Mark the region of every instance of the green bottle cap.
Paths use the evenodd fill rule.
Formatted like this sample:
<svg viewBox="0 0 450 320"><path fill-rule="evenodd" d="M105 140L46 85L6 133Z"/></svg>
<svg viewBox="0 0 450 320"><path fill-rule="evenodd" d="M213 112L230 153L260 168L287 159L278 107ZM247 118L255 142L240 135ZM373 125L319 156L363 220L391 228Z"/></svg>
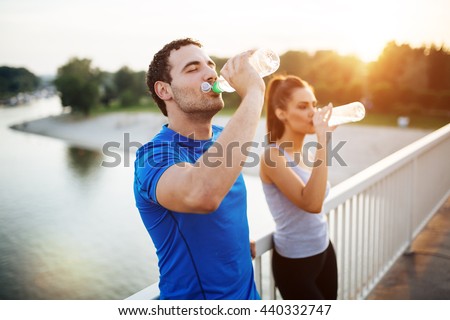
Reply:
<svg viewBox="0 0 450 320"><path fill-rule="evenodd" d="M214 82L214 83L212 87L212 91L216 93L222 93L223 91L220 87L218 81Z"/></svg>

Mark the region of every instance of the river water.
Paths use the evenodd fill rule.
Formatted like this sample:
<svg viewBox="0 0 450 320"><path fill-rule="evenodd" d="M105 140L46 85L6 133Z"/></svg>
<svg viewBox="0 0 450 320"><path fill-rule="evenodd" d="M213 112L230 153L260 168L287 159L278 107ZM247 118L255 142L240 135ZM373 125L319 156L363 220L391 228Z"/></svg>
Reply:
<svg viewBox="0 0 450 320"><path fill-rule="evenodd" d="M121 166L113 168L105 168L100 165L104 157L100 151L88 150L73 146L62 140L26 133L10 129L11 125L62 113L58 98L37 100L29 105L0 109L0 299L123 299L158 280L157 262L154 248L135 207L132 188L134 168ZM253 214L250 220L252 234L257 237L270 229L272 225L262 193L259 181L255 176L245 176L249 190L249 209Z"/></svg>
<svg viewBox="0 0 450 320"><path fill-rule="evenodd" d="M117 167L113 170L99 166L103 157L101 153L77 148L57 139L29 134L9 129L10 125L59 113L62 109L56 99L38 101L26 106L0 109L0 299L122 299L156 281L158 277L154 248L134 207L134 198L132 192L132 168Z"/></svg>

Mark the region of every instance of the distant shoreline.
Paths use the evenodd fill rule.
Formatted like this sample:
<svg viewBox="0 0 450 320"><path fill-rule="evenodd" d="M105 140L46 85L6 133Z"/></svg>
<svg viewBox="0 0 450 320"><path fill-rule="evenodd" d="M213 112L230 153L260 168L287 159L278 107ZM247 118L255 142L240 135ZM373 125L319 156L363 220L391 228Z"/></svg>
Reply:
<svg viewBox="0 0 450 320"><path fill-rule="evenodd" d="M155 114L145 113L136 113L118 112L84 119L75 117L69 114L63 114L55 116L51 116L31 121L15 124L10 128L29 133L51 137L63 140L70 144L74 144L88 149L101 150L105 143L112 142L118 142L123 146L125 133L129 133L133 141L144 143L150 139L160 128L164 124L165 120L163 116L159 117Z"/></svg>

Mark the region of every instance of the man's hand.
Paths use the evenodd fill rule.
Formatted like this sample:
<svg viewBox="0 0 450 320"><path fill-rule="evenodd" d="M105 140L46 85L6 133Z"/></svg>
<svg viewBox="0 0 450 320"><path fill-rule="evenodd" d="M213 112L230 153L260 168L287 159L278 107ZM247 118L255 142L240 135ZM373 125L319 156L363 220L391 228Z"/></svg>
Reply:
<svg viewBox="0 0 450 320"><path fill-rule="evenodd" d="M253 90L264 92L265 88L265 83L253 67L249 64L249 59L255 50L251 50L242 53L228 60L220 72L220 73L236 91L242 99L246 95Z"/></svg>
<svg viewBox="0 0 450 320"><path fill-rule="evenodd" d="M250 251L252 259L255 259L256 255L256 244L254 240L250 240Z"/></svg>

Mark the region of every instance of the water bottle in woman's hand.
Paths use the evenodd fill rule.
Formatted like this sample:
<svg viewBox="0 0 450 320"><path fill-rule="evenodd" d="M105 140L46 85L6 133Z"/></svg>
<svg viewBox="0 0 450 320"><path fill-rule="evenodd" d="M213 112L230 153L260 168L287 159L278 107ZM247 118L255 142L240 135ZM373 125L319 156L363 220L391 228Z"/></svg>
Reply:
<svg viewBox="0 0 450 320"><path fill-rule="evenodd" d="M334 126L344 124L346 123L359 121L363 119L365 115L365 110L364 105L360 102L353 102L348 104L340 106L335 107L332 109L332 113L328 123L329 126Z"/></svg>

